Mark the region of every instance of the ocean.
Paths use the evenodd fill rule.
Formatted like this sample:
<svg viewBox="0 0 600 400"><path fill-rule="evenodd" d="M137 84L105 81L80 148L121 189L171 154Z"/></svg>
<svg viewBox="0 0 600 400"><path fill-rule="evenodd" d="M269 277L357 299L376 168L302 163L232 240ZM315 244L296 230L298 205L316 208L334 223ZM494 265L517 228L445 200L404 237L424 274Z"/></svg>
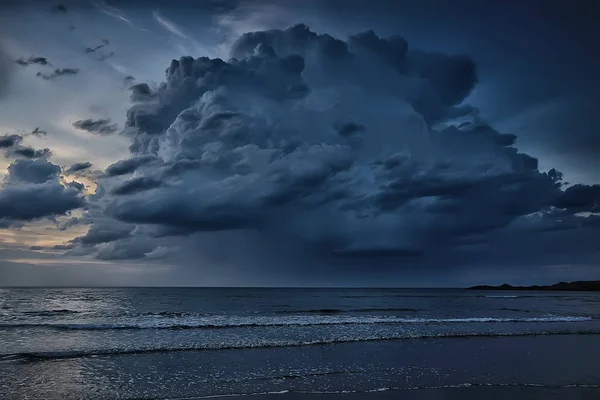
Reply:
<svg viewBox="0 0 600 400"><path fill-rule="evenodd" d="M254 395L258 398L290 399L332 397L357 398L462 398L600 398L600 293L568 292L484 292L455 289L310 289L204 288L65 288L23 289L0 289L0 399L187 399Z"/></svg>

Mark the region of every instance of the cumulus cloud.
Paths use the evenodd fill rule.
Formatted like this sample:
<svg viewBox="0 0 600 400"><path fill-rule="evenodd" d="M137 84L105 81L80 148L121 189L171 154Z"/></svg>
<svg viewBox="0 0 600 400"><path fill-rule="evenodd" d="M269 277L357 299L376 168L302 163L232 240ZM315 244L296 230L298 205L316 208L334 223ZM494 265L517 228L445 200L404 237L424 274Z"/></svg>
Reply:
<svg viewBox="0 0 600 400"><path fill-rule="evenodd" d="M112 124L110 119L100 119L96 120L90 119L83 120L79 120L72 123L75 128L89 132L94 134L103 135L109 135L115 133L118 129L117 124Z"/></svg>
<svg viewBox="0 0 600 400"><path fill-rule="evenodd" d="M53 179L57 179L61 171L59 166L42 159L38 160L28 160L20 159L8 166L8 172L7 181L12 184L23 183L43 183Z"/></svg>
<svg viewBox="0 0 600 400"><path fill-rule="evenodd" d="M144 83L140 83L132 86L128 89L131 91L130 99L134 102L138 102L149 101L155 98L155 93L153 93L148 84Z"/></svg>
<svg viewBox="0 0 600 400"><path fill-rule="evenodd" d="M74 209L83 207L85 203L81 189L73 185L65 185L60 182L59 177L61 171L60 167L43 159L32 160L18 159L8 167L8 174L3 185L0 189L0 221L7 221L20 222L63 215Z"/></svg>
<svg viewBox="0 0 600 400"><path fill-rule="evenodd" d="M550 211L556 208L569 215L598 209L598 188L586 186L563 189L562 175L557 171L540 172L537 159L516 149L516 136L499 132L480 119L476 110L464 103L478 81L474 62L468 56L431 53L411 48L401 36L381 37L369 30L343 40L299 25L287 29L247 33L232 45L230 60L185 57L173 61L166 71L166 80L153 91L145 83L134 86L124 132L131 140L131 157L109 166L98 183L99 190L94 200L96 217L103 222L73 243L96 246L97 258L122 259L167 253L162 239L166 236L230 232L231 248L243 247L250 235L258 234L263 243L280 243L324 260L390 259L427 257L462 240L467 242L508 228L530 215L541 212L549 226L558 222L558 216ZM126 181L124 175L135 174Z"/></svg>

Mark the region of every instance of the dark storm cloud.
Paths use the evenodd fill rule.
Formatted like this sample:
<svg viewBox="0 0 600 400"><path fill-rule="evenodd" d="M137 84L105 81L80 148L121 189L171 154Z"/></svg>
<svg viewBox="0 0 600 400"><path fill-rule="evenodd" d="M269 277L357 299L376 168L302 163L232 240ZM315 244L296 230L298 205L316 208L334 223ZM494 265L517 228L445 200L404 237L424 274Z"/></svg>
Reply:
<svg viewBox="0 0 600 400"><path fill-rule="evenodd" d="M135 172L140 166L159 160L156 156L150 155L143 155L119 161L107 167L106 172L107 176L119 176Z"/></svg>
<svg viewBox="0 0 600 400"><path fill-rule="evenodd" d="M21 183L43 183L50 180L55 179L59 176L61 170L59 166L51 163L44 159L34 160L28 160L20 159L8 166L8 172L7 181L12 184Z"/></svg>
<svg viewBox="0 0 600 400"><path fill-rule="evenodd" d="M59 181L60 167L45 160L17 160L9 166L7 178L5 184L0 190L0 220L15 221L29 221L41 218L63 215L74 209L83 207L85 203L81 191L71 186L64 187Z"/></svg>
<svg viewBox="0 0 600 400"><path fill-rule="evenodd" d="M554 205L557 207L571 210L574 212L585 212L600 213L600 185L587 186L587 185L576 184L566 189L558 198Z"/></svg>
<svg viewBox="0 0 600 400"><path fill-rule="evenodd" d="M155 188L162 186L163 182L157 179L149 177L139 177L124 182L113 189L111 193L115 195L127 195L149 190Z"/></svg>
<svg viewBox="0 0 600 400"><path fill-rule="evenodd" d="M139 102L152 100L155 96L155 92L154 94L147 83L141 83L131 86L129 89L131 92L130 98L132 102Z"/></svg>
<svg viewBox="0 0 600 400"><path fill-rule="evenodd" d="M0 149L8 149L7 151L9 155L12 153L30 158L38 158L44 156L50 155L51 153L49 149L35 150L31 147L22 145L23 138L26 136L31 136L41 137L47 135L46 131L36 127L32 132L19 134L5 134L0 137Z"/></svg>
<svg viewBox="0 0 600 400"><path fill-rule="evenodd" d="M90 162L81 162L71 165L65 172L68 174L72 174L85 170L89 169L92 165Z"/></svg>
<svg viewBox="0 0 600 400"><path fill-rule="evenodd" d="M94 134L103 135L109 135L117 132L118 128L116 124L112 124L110 119L100 119L96 120L90 119L84 120L79 120L72 123L75 128L89 132Z"/></svg>
<svg viewBox="0 0 600 400"><path fill-rule="evenodd" d="M134 228L129 225L109 223L99 221L92 224L86 235L76 238L71 241L74 243L80 243L84 245L94 245L103 243L107 243L130 237Z"/></svg>
<svg viewBox="0 0 600 400"><path fill-rule="evenodd" d="M5 134L4 136L0 136L0 149L10 148L17 145L21 143L23 139L22 136L14 134L9 135Z"/></svg>
<svg viewBox="0 0 600 400"><path fill-rule="evenodd" d="M62 76L71 76L75 75L79 73L79 69L75 68L63 68L61 69L55 69L53 73L48 75L49 74L44 74L40 72L37 73L36 76L45 80L52 80Z"/></svg>
<svg viewBox="0 0 600 400"><path fill-rule="evenodd" d="M147 242L134 239L130 239L126 240L108 243L104 245L101 245L97 253L96 258L103 260L121 260L142 259L147 257L147 254L152 252L155 247Z"/></svg>
<svg viewBox="0 0 600 400"><path fill-rule="evenodd" d="M8 151L7 155L19 156L32 159L37 158L44 158L49 157L52 153L49 148L39 149L35 149L29 146L25 146L17 145L12 148L12 149Z"/></svg>
<svg viewBox="0 0 600 400"><path fill-rule="evenodd" d="M112 164L98 183L96 218L103 218L102 230L108 232L96 257L111 259L141 257L154 250L139 246L144 237L159 241L173 235L231 232L229 249L242 249L254 231L260 236L258 248L247 252L263 260L276 253L279 261L286 263L284 251L274 251L274 247L290 249L289 255L301 249L305 257L319 258L323 263L360 264L368 258L389 266L397 260L456 255L456 243L523 227L523 231L551 231L566 218L579 223L576 212L597 209L597 191L592 186L563 191L562 175L557 170L539 171L538 160L515 147L517 136L499 132L479 117L476 109L463 103L478 82L475 64L468 56L413 50L401 36L380 37L372 31L351 36L345 41L326 34L316 34L303 24L286 29L247 33L233 44L230 60L184 57L173 61L167 70L165 82L154 91L142 84L134 86L132 98L135 102L128 112L124 134L130 136L132 157ZM545 218L535 222L529 216L540 212ZM73 243L83 243L93 230ZM135 173L127 182L118 176ZM563 214L548 213L558 206ZM99 241L88 239L88 245L98 245Z"/></svg>

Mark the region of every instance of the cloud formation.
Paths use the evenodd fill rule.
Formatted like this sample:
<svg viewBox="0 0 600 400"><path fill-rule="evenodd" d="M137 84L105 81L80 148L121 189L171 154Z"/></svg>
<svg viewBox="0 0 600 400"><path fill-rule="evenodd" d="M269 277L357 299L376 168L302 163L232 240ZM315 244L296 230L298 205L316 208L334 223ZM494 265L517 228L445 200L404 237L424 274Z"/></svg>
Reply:
<svg viewBox="0 0 600 400"><path fill-rule="evenodd" d="M61 168L44 159L30 160L18 159L9 166L8 173L4 183L0 189L0 221L5 225L9 226L28 221L64 215L74 209L83 207L85 203L81 187L75 184L65 184L60 181Z"/></svg>
<svg viewBox="0 0 600 400"><path fill-rule="evenodd" d="M67 169L66 169L65 173L69 174L73 174L79 172L89 169L92 165L90 162L80 162L72 165Z"/></svg>
<svg viewBox="0 0 600 400"><path fill-rule="evenodd" d="M550 226L559 222L551 210L557 207L569 214L597 209L594 188L562 190L562 176L558 171L540 172L537 160L515 148L516 136L499 132L479 118L476 110L464 102L478 82L475 64L468 56L431 53L412 48L399 36L384 38L369 30L342 40L298 24L288 29L246 33L232 45L230 60L185 57L173 61L166 71L166 79L154 92L146 83L132 86L132 106L128 112L124 134L130 137L132 157L109 166L100 181L95 203L102 226L75 242L96 246L98 258L126 258L145 255L164 245L160 237L234 231L232 249L248 241L248 235L258 234L264 243L282 243L329 262L346 262L350 259L425 257L460 241L490 235L538 212ZM102 231L102 243L94 239ZM135 175L124 181L123 175ZM121 227L112 231L111 224Z"/></svg>
<svg viewBox="0 0 600 400"><path fill-rule="evenodd" d="M36 57L32 56L27 59L21 58L16 60L15 63L16 63L21 66L28 66L32 64L36 64L44 66L51 66L52 64L44 57Z"/></svg>
<svg viewBox="0 0 600 400"><path fill-rule="evenodd" d="M0 149L10 148L17 145L21 143L23 139L22 136L16 134L12 134L10 135L6 134L2 136L0 136Z"/></svg>
<svg viewBox="0 0 600 400"><path fill-rule="evenodd" d="M45 80L52 80L62 76L71 76L75 75L79 73L79 69L75 68L64 68L60 69L55 69L53 73L49 74L45 74L40 72L37 73L36 76Z"/></svg>
<svg viewBox="0 0 600 400"><path fill-rule="evenodd" d="M10 150L7 153L8 156L18 156L27 158L32 159L41 158L45 158L49 157L52 153L51 153L50 149L46 148L42 149L34 149L33 147L29 146L16 145Z"/></svg>
<svg viewBox="0 0 600 400"><path fill-rule="evenodd" d="M39 137L45 136L47 135L47 131L44 130L39 128L40 127L36 127L33 131L30 132L30 136L31 135Z"/></svg>
<svg viewBox="0 0 600 400"><path fill-rule="evenodd" d="M112 124L110 119L87 119L83 120L79 120L72 123L74 127L80 130L86 131L90 133L101 135L109 135L117 132L118 128L116 124Z"/></svg>
<svg viewBox="0 0 600 400"><path fill-rule="evenodd" d="M59 230L91 222L90 230L62 249L107 260L172 257L171 246L180 245L195 258L216 265L229 256L249 267L265 265L265 260L276 259L281 268L315 260L315 266L398 265L405 259L416 266L423 259L452 262L467 259L493 237L510 242L512 234L551 234L583 225L592 232L594 219L584 219L579 213L599 211L598 188L579 184L565 189L560 172L541 170L537 159L517 149L517 136L494 129L466 102L478 82L477 68L471 57L414 49L400 36L383 37L370 30L343 39L314 32L302 24L288 29L253 32L242 35L232 46L229 60L183 57L168 65L164 82L150 85L126 79L132 101L122 135L130 139L130 157L110 165L98 178L97 193L88 196L83 217L72 217L59 225ZM100 135L117 133L117 126L109 119L89 119L73 122L75 128ZM0 147L12 149L21 145L21 139L6 135L0 138ZM73 174L90 169L91 163L75 163L64 172ZM12 186L48 184L44 182L15 182ZM83 191L74 184L64 190Z"/></svg>

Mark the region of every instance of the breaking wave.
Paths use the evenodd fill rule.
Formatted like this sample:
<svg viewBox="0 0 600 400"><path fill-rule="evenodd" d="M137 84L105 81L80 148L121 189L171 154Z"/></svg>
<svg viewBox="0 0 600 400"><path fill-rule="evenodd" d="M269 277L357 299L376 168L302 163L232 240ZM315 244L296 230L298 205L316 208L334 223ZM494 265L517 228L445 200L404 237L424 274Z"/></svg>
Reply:
<svg viewBox="0 0 600 400"><path fill-rule="evenodd" d="M581 330L579 331L511 332L493 333L488 332L470 333L408 333L374 336L346 337L331 339L320 339L308 341L292 340L277 340L233 343L215 343L199 344L192 346L122 348L74 350L38 352L25 352L13 354L0 354L0 361L17 361L21 360L32 361L38 361L58 359L93 357L100 356L111 356L162 353L189 352L246 349L282 348L326 345L367 342L419 339L449 338L496 337L537 336L564 335L600 335L600 330Z"/></svg>
<svg viewBox="0 0 600 400"><path fill-rule="evenodd" d="M249 327L300 326L352 325L391 324L455 324L478 323L541 323L564 322L580 322L592 320L589 316L557 316L522 318L470 317L472 318L411 318L388 316L344 316L322 315L302 315L300 316L276 316L231 317L217 316L190 318L152 318L117 321L108 323L102 322L75 322L63 323L59 322L39 323L18 323L0 324L0 329L21 328L42 328L62 330L127 330L150 329L220 329Z"/></svg>

